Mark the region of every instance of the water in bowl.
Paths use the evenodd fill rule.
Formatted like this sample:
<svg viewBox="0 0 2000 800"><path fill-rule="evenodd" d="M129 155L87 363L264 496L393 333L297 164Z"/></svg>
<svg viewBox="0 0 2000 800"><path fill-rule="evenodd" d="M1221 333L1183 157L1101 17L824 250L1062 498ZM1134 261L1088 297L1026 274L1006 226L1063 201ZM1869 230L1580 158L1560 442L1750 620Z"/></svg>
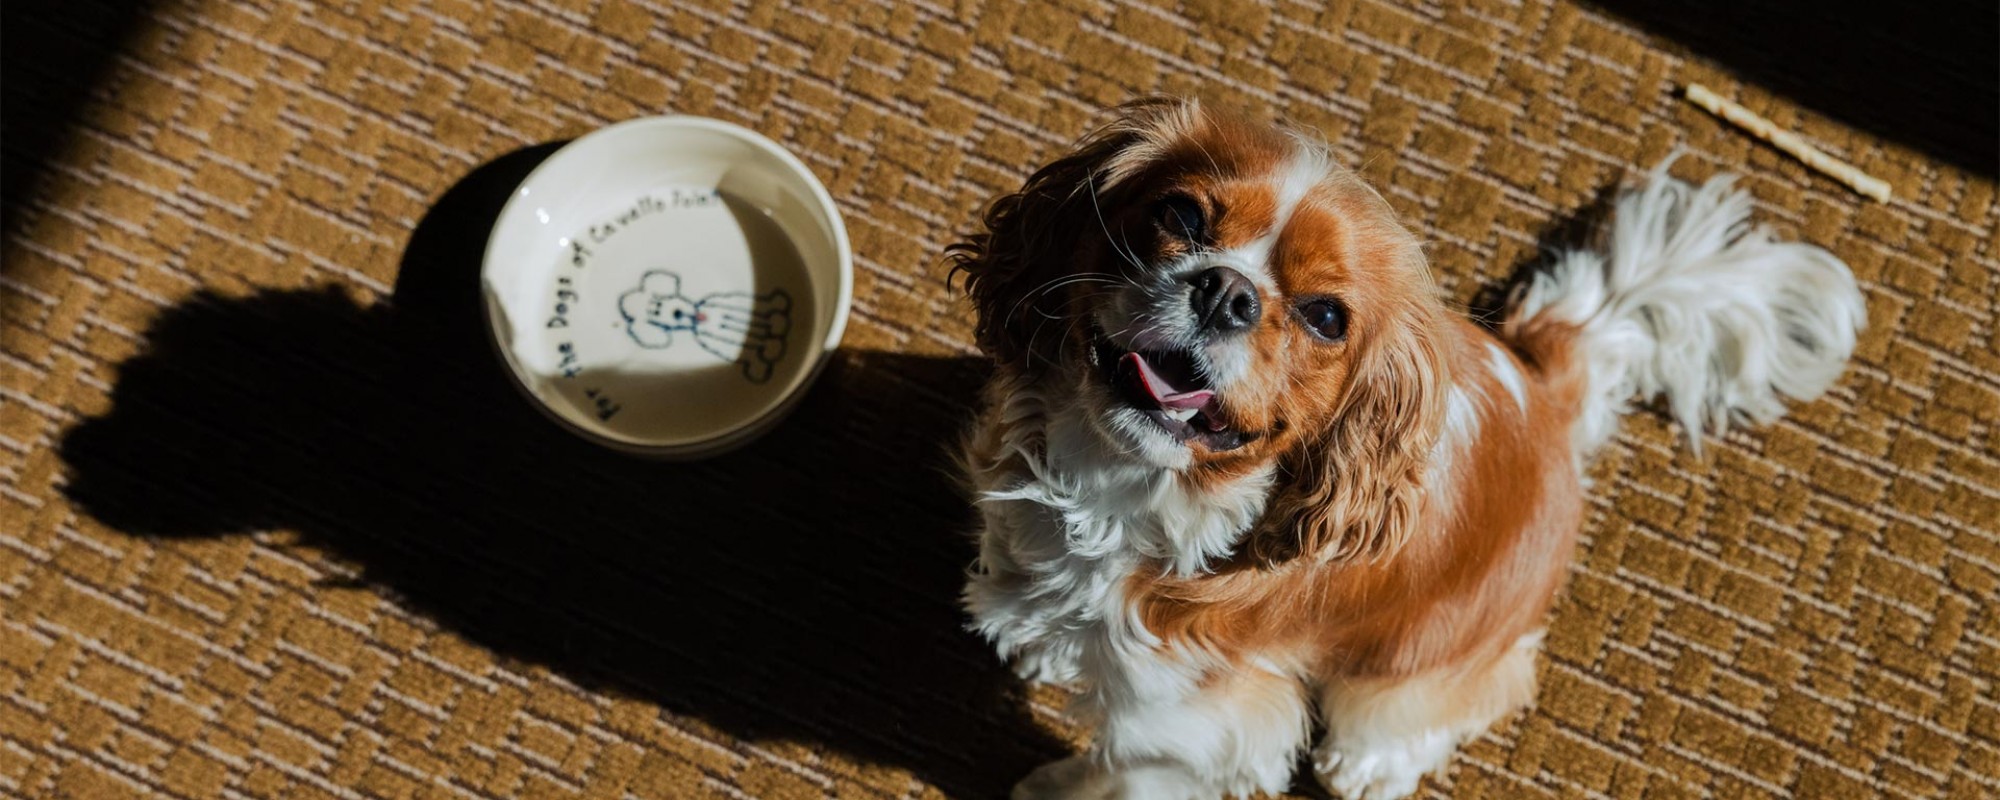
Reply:
<svg viewBox="0 0 2000 800"><path fill-rule="evenodd" d="M569 406L596 433L624 442L694 440L753 421L777 401L815 360L815 308L809 274L791 239L767 211L709 186L663 186L606 211L560 242L563 249L550 279L542 342L555 367L544 383L546 398Z"/></svg>

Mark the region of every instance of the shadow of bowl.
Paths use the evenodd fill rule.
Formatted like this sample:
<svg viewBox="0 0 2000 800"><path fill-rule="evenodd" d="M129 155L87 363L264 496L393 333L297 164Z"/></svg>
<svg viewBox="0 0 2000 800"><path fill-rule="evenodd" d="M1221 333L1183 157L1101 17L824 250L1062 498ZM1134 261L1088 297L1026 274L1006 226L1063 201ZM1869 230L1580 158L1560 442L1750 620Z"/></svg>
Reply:
<svg viewBox="0 0 2000 800"><path fill-rule="evenodd" d="M214 537L285 528L359 566L360 578L466 638L508 657L546 666L585 686L657 703L741 738L821 744L861 760L905 768L954 796L997 796L1034 765L1069 749L1028 717L1016 682L964 626L957 598L972 550L968 505L947 476L944 449L967 419L987 366L980 360L841 351L789 420L748 447L705 462L678 464L637 459L586 443L543 417L515 392L486 341L476 280L487 227L517 180L552 148L544 145L500 158L468 176L439 200L410 238L392 301L363 308L336 291L268 293L238 300L204 296L165 313L148 333L149 350L121 366L109 414L80 423L61 443L70 497L86 512L119 531L166 538Z"/></svg>

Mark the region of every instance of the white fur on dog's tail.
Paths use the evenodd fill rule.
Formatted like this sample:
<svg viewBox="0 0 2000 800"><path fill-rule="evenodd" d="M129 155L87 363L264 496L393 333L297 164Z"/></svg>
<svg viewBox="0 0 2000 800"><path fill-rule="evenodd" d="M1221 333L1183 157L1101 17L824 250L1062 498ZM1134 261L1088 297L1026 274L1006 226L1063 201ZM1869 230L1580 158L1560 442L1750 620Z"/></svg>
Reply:
<svg viewBox="0 0 2000 800"><path fill-rule="evenodd" d="M1782 396L1808 401L1822 393L1841 373L1865 321L1864 300L1848 267L1829 252L1809 244L1776 241L1766 228L1749 222L1750 198L1721 175L1696 188L1666 175L1672 157L1651 172L1643 186L1623 193L1601 249L1564 251L1548 270L1517 291L1502 333L1511 336L1529 323L1546 318L1576 326L1572 356L1587 372L1581 412L1573 433L1576 449L1587 454L1610 440L1635 396L1646 401L1660 394L1698 452L1703 430L1721 433L1732 419L1764 423L1783 414Z"/></svg>

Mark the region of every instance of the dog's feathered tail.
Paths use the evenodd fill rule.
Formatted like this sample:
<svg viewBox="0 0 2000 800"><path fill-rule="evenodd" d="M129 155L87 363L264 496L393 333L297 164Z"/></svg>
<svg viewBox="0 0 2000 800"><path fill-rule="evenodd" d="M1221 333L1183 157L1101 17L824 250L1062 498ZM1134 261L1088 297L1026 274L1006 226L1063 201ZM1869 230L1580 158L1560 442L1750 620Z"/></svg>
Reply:
<svg viewBox="0 0 2000 800"><path fill-rule="evenodd" d="M1732 420L1767 423L1784 413L1783 396L1805 401L1820 395L1841 373L1865 321L1864 300L1848 267L1829 252L1809 244L1776 241L1768 230L1749 221L1750 197L1721 175L1696 188L1666 175L1669 159L1650 174L1643 185L1620 196L1599 247L1558 253L1551 267L1517 290L1501 333L1542 363L1566 363L1580 380L1579 414L1572 436L1578 452L1589 453L1610 440L1635 397L1648 401L1660 394L1698 452L1703 430L1721 433ZM1550 328L1567 328L1567 336L1538 335ZM1566 353L1534 353L1550 346L1567 346Z"/></svg>

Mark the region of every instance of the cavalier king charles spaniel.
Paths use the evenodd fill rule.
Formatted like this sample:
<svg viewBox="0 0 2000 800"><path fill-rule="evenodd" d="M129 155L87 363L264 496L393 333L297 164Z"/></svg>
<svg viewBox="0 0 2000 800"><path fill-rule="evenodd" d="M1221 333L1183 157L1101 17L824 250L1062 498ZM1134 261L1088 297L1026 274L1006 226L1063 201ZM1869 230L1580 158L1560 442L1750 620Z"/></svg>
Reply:
<svg viewBox="0 0 2000 800"><path fill-rule="evenodd" d="M1840 373L1864 321L1863 299L1846 265L1819 247L1781 241L1747 220L1751 200L1720 178L1696 189L1657 170L1621 197L1597 247L1561 253L1517 291L1495 328L1464 319L1438 291L1419 240L1380 196L1311 136L1223 115L1183 100L1148 100L1118 109L1118 118L988 208L981 231L948 252L978 310L977 343L998 365L959 461L979 511L979 554L963 597L976 629L1027 679L1073 687L1073 714L1097 730L1088 752L1044 766L1014 787L1015 798L1208 798L1285 790L1312 732L1311 771L1341 798L1402 798L1449 761L1456 746L1531 701L1545 617L1565 576L1583 517L1584 467L1635 401L1659 397L1693 441L1734 421L1764 422L1823 391Z"/></svg>

